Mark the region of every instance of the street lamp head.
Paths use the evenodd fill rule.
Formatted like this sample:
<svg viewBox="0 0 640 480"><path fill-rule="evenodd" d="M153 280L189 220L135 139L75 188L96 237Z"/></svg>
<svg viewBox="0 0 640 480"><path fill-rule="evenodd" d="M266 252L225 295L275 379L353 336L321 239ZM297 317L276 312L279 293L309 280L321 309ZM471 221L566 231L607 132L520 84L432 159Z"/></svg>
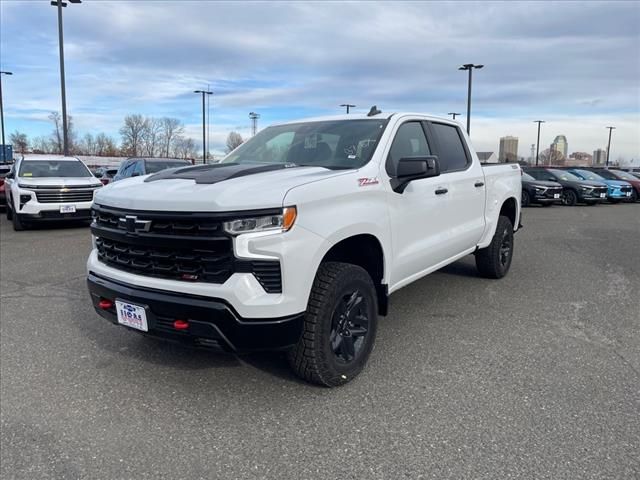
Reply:
<svg viewBox="0 0 640 480"><path fill-rule="evenodd" d="M535 120L537 121L533 121L533 123L546 123L546 121L540 120Z"/></svg>
<svg viewBox="0 0 640 480"><path fill-rule="evenodd" d="M474 68L479 69L483 68L485 66L482 64L478 64L480 65L474 65Z"/></svg>
<svg viewBox="0 0 640 480"><path fill-rule="evenodd" d="M13 73L8 71L0 71L0 74L11 75L13 75Z"/></svg>
<svg viewBox="0 0 640 480"><path fill-rule="evenodd" d="M617 128L613 126L609 126L604 128L612 129L616 129Z"/></svg>
<svg viewBox="0 0 640 480"><path fill-rule="evenodd" d="M78 4L82 3L82 0L68 0L69 2L74 4Z"/></svg>

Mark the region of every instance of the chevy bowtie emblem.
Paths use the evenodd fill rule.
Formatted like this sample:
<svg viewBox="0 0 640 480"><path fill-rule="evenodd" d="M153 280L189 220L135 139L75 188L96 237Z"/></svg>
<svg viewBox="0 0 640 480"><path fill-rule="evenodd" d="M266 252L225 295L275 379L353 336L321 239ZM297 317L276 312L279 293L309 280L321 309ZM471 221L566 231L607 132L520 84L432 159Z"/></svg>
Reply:
<svg viewBox="0 0 640 480"><path fill-rule="evenodd" d="M118 227L124 229L129 233L146 232L150 231L151 224L151 220L140 220L135 216L127 216L118 218Z"/></svg>

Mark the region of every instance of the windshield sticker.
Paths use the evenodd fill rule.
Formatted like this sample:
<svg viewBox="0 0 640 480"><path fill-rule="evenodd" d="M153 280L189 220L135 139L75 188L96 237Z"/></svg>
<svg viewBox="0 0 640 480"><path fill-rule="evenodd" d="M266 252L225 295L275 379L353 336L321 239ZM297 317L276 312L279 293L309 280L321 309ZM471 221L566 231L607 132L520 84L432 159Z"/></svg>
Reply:
<svg viewBox="0 0 640 480"><path fill-rule="evenodd" d="M30 172L25 172L21 175L27 177L31 177L32 175L32 173Z"/></svg>
<svg viewBox="0 0 640 480"><path fill-rule="evenodd" d="M350 156L349 158L353 158L351 156L353 156L354 159L357 152L357 146L355 145L349 145L344 148L344 152L345 154Z"/></svg>

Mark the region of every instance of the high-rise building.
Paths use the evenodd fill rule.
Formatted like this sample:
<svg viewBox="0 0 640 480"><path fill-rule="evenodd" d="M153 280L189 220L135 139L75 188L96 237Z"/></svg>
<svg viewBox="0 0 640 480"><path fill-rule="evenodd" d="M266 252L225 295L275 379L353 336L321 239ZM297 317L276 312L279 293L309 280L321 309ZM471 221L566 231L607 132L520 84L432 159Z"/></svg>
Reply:
<svg viewBox="0 0 640 480"><path fill-rule="evenodd" d="M606 162L606 157L607 153L605 149L598 149L593 152L593 164L596 165L604 165Z"/></svg>
<svg viewBox="0 0 640 480"><path fill-rule="evenodd" d="M568 153L568 145L566 137L567 136L561 135L556 136L552 145L551 150L561 153L564 158L566 158Z"/></svg>
<svg viewBox="0 0 640 480"><path fill-rule="evenodd" d="M501 138L500 137L499 152L498 161L502 163L505 162L518 162L518 138L511 136L506 136Z"/></svg>

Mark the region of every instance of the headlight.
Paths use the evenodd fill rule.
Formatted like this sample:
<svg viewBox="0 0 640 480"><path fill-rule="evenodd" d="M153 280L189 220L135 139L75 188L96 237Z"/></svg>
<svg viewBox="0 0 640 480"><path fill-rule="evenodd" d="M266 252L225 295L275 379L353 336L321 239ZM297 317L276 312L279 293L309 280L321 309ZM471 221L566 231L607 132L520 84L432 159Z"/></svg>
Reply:
<svg viewBox="0 0 640 480"><path fill-rule="evenodd" d="M280 214L271 215L238 219L224 222L224 229L228 234L237 235L247 233L267 231L276 231L285 232L289 230L293 225L297 216L297 212L296 207L285 207Z"/></svg>

